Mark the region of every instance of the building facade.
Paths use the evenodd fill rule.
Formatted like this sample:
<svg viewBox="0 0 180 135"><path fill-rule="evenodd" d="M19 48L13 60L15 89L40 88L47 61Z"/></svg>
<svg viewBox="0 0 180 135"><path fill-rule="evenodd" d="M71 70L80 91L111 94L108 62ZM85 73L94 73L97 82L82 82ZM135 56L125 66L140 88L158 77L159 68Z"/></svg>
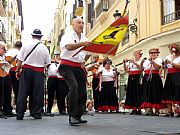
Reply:
<svg viewBox="0 0 180 135"><path fill-rule="evenodd" d="M134 0L130 0L128 4L128 9L127 7L126 13L129 17L129 28L123 39L119 45L118 51L115 56L110 56L114 64L117 65L123 61L123 59L133 57L132 53L134 49L142 49L144 53L143 56L148 58L148 52L150 48L157 47L160 49L160 53L159 57L164 58L169 54L167 47L169 44L176 43L180 44L180 1L176 0ZM117 9L122 15L126 2L126 0L99 0L98 2L94 0L86 0L86 5L87 9L85 13L87 17L86 30L86 34L90 41L94 39L97 36L113 22L115 21L113 15ZM123 85L125 85L127 81L127 76L124 71L123 67L121 65L117 67L121 74L119 78L120 82L120 88L124 88ZM120 94L119 97L123 97Z"/></svg>
<svg viewBox="0 0 180 135"><path fill-rule="evenodd" d="M52 47L53 49L53 51L57 50L61 51L59 49L59 43L63 34L64 34L65 30L65 29L67 25L66 22L67 24L66 16L67 18L66 7L67 1L65 0L59 0L57 9L56 10L54 18L54 22L53 39L52 41L54 46Z"/></svg>
<svg viewBox="0 0 180 135"><path fill-rule="evenodd" d="M0 27L1 25L0 34L0 40L6 42L7 46L7 48L12 48L15 42L19 40L21 40L21 33L24 28L23 19L22 9L22 5L21 0L2 0L0 3Z"/></svg>
<svg viewBox="0 0 180 135"><path fill-rule="evenodd" d="M132 58L133 54L132 53L134 49L142 49L144 53L143 56L148 58L148 52L150 48L158 47L160 49L160 53L159 57L164 58L169 54L167 47L170 44L175 43L180 44L180 1L178 0L130 0L125 14L128 14L129 22L129 28L125 35L123 39L120 43L116 55L114 56L109 56L112 60L115 65L117 65L122 62L126 58ZM85 23L85 28L84 32L90 41L94 39L102 32L112 23L115 21L114 15L117 11L122 14L124 10L127 0L74 0L73 3L71 1L73 11L67 10L72 13L70 15L71 19L75 15L83 15ZM127 76L125 73L122 64L117 67L120 72L119 82L119 89L124 90L127 80ZM122 98L124 94L119 92L119 97ZM59 20L59 23L65 23ZM60 30L62 28L57 28ZM60 27L60 24L57 25ZM71 8L70 6L67 7Z"/></svg>

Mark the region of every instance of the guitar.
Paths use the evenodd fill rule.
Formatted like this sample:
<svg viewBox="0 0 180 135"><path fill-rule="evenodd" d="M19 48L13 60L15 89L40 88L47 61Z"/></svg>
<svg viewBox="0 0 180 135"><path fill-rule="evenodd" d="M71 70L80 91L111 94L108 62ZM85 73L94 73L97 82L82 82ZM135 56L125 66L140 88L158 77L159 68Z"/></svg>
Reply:
<svg viewBox="0 0 180 135"><path fill-rule="evenodd" d="M6 55L5 60L0 61L0 76L3 77L7 76L8 75L11 68L11 64L14 66L16 66L16 61L15 61L17 54L15 57L7 56Z"/></svg>

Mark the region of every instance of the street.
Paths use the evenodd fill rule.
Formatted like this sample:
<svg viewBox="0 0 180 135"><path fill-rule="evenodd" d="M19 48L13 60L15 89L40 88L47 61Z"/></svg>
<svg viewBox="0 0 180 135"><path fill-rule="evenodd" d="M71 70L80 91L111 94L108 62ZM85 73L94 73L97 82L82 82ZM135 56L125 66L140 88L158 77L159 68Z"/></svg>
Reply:
<svg viewBox="0 0 180 135"><path fill-rule="evenodd" d="M58 116L50 117L46 116L41 120L36 120L31 117L27 116L24 117L24 120L19 121L15 120L15 117L13 117L5 119L0 119L0 135L73 135L111 135L166 135L173 135L180 134L180 118L173 117L173 118L169 117L155 116L141 116L125 114L116 113L112 114L102 114L98 113L93 116L88 115L84 115L83 118L88 120L88 124L82 124L78 126L69 126L68 121L68 116Z"/></svg>

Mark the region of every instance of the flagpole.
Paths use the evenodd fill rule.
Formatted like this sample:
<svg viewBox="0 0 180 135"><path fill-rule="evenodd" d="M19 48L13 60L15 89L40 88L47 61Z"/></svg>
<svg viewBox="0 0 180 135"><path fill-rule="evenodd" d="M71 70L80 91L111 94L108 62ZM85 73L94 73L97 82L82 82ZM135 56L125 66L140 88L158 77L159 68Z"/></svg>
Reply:
<svg viewBox="0 0 180 135"><path fill-rule="evenodd" d="M75 57L79 52L85 48L85 46L83 47L78 51L74 54L73 55L72 57Z"/></svg>

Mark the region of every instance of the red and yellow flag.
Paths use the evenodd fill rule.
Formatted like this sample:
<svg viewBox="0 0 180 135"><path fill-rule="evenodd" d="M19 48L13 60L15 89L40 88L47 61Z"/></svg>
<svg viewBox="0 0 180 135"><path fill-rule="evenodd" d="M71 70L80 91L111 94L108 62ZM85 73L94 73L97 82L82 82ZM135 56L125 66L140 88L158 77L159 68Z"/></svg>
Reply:
<svg viewBox="0 0 180 135"><path fill-rule="evenodd" d="M87 47L82 48L82 50L85 50L91 52L104 54L108 54L115 55L116 52L119 44L123 38L128 28L128 16L126 15L125 17L121 18L118 19L114 22L98 36L92 41L92 45L91 45Z"/></svg>

